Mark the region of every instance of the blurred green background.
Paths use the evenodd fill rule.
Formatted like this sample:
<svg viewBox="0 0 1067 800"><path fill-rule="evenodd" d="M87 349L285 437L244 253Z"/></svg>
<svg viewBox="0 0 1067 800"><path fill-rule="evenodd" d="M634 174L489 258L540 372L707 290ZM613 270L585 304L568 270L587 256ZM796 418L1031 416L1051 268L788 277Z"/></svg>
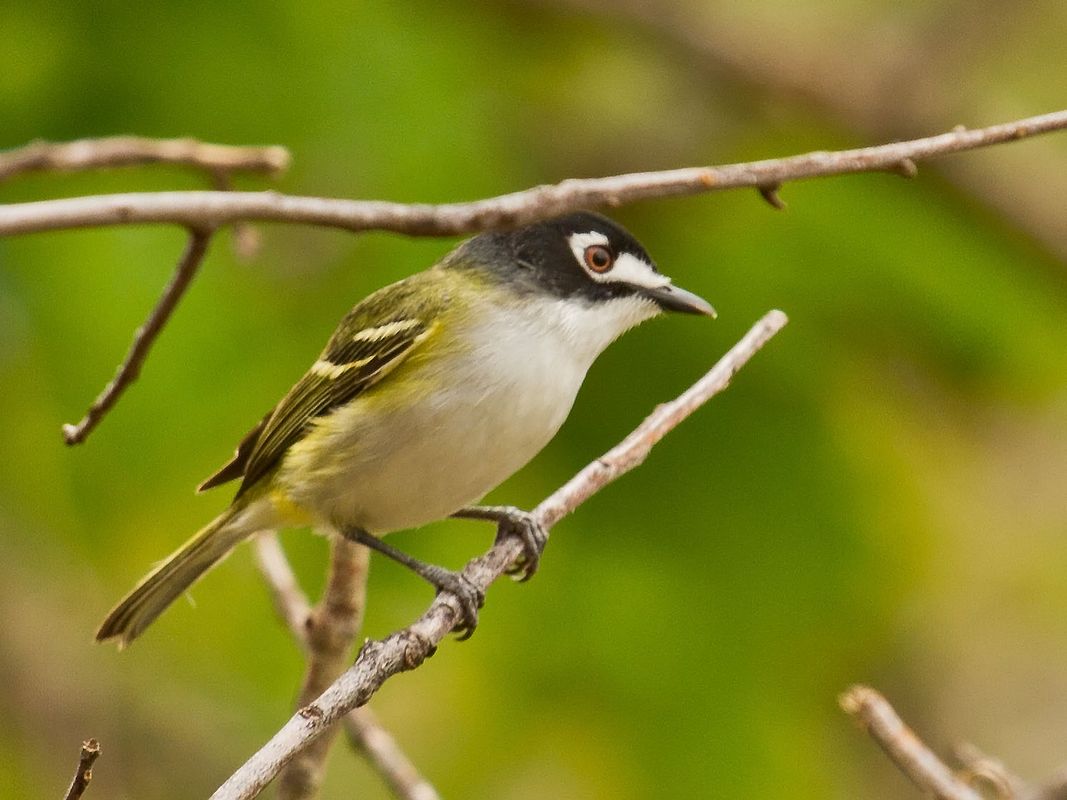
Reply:
<svg viewBox="0 0 1067 800"><path fill-rule="evenodd" d="M473 640L447 644L424 668L389 682L372 705L446 798L903 797L912 790L836 706L836 695L854 681L870 681L939 750L969 739L1034 779L1067 761L1067 491L1067 135L1059 135L922 164L916 181L876 174L787 185L781 214L748 191L642 203L616 212L678 282L712 300L721 318L659 320L622 339L596 365L564 430L541 456L490 498L529 507L700 375L768 308L783 307L793 322L715 401L661 444L646 464L560 523L535 581L494 586ZM753 159L873 143L1055 110L1067 101L1067 6L1058 0L1003 6L990 3L612 3L607 0L445 3L190 2L60 4L0 1L0 146L121 133L291 147L293 168L275 187L293 193L419 201L472 199L569 177ZM91 642L96 623L135 580L228 502L229 488L194 497L191 488L227 458L237 440L307 367L340 316L366 292L429 265L454 242L263 225L260 255L242 264L222 235L134 387L82 448L65 448L59 425L77 419L111 374L174 266L184 234L162 226L69 232L0 239L0 753L0 797L60 797L84 737L102 740L91 798L205 797L289 716L303 669L298 651L278 622L245 546L124 653ZM149 166L100 174L24 177L0 186L0 202L114 191L205 187L203 175ZM374 560L366 635L381 636L413 619L431 599L426 587L390 564ZM458 521L395 536L394 543L426 558L457 566L490 543L488 527ZM331 757L324 797L387 797L378 779L339 743ZM322 588L326 541L295 531L283 539L308 591Z"/></svg>

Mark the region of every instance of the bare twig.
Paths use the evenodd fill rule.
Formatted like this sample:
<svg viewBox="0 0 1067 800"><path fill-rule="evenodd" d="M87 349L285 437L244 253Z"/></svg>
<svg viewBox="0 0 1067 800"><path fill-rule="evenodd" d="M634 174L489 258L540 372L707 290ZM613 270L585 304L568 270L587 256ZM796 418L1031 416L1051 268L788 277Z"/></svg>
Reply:
<svg viewBox="0 0 1067 800"><path fill-rule="evenodd" d="M760 188L802 179L874 171L898 170L903 163L1011 141L1067 128L1067 110L972 130L958 129L935 136L859 149L831 152L820 151L791 157L713 167L700 167L587 179L574 179L474 202L433 205L290 196L269 192L173 192L116 194L11 204L0 207L0 236L70 228L147 223L168 223L196 227L214 227L244 221L266 221L310 224L356 231L385 230L417 236L453 235L521 224L579 208L617 206L645 199L697 194L740 187Z"/></svg>
<svg viewBox="0 0 1067 800"><path fill-rule="evenodd" d="M137 378L150 349L195 275L206 253L212 230L207 228L195 227L189 229L189 240L169 283L145 323L136 331L133 343L115 376L91 405L83 419L77 424L65 424L62 429L67 445L80 444L98 424L114 404L125 389Z"/></svg>
<svg viewBox="0 0 1067 800"><path fill-rule="evenodd" d="M643 199L694 194L740 187L755 187L771 205L782 207L778 189L784 182L807 178L879 170L913 173L916 160L1018 139L1067 128L1067 110L974 130L959 128L937 136L847 151L815 152L797 156L721 166L691 168L588 179L574 179L470 203L430 205L291 196L268 192L257 193L228 191L135 193L96 196L0 205L0 236L68 228L141 223L171 223L187 226L191 239L172 281L144 326L137 333L133 346L116 375L77 425L64 425L63 432L68 445L82 442L138 373L150 347L201 262L212 232L220 226L255 221L303 223L356 231L385 230L420 236L460 234L514 225L584 207L616 206ZM222 167L215 175L221 185L227 185Z"/></svg>
<svg viewBox="0 0 1067 800"><path fill-rule="evenodd" d="M365 704L390 676L419 666L461 619L461 608L451 593L441 592L420 619L380 641L367 640L354 664L312 703L301 709L255 754L214 793L211 800L247 800L257 795L300 750L348 712ZM785 314L773 310L763 317L708 373L675 400L660 406L617 446L582 470L531 512L548 529L598 490L641 463L659 440L712 397L726 389L735 373L788 322ZM513 536L496 543L487 553L470 561L462 571L465 578L483 591L520 557L524 546Z"/></svg>
<svg viewBox="0 0 1067 800"><path fill-rule="evenodd" d="M291 159L286 148L278 146L254 147L204 143L191 139L175 139L163 140L129 136L116 136L96 139L86 139L63 143L36 141L16 149L0 152L0 181L31 171L67 172L158 163L176 164L202 169L215 174L227 174L235 172L250 172L278 176L288 168Z"/></svg>
<svg viewBox="0 0 1067 800"><path fill-rule="evenodd" d="M1002 761L986 754L973 744L965 743L954 747L954 755L963 767L961 776L969 786L988 786L994 798L998 800L1020 800L1030 795L1027 785L1021 778L1010 771Z"/></svg>
<svg viewBox="0 0 1067 800"><path fill-rule="evenodd" d="M878 691L859 684L852 687L839 698L841 707L863 725L870 735L895 764L921 791L930 793L940 800L984 800L986 796L1002 800L1067 800L1067 769L1062 770L1044 784L1035 788L1030 786L998 759L987 755L970 743L956 746L954 754L963 767L958 773L952 771L901 719L886 699ZM976 786L986 787L988 793L976 790Z"/></svg>
<svg viewBox="0 0 1067 800"><path fill-rule="evenodd" d="M704 3L698 13L686 3L650 3L639 0L537 0L537 5L571 12L576 8L614 20L625 19L664 41L672 56L683 56L712 79L742 86L744 95L762 106L778 108L785 102L799 100L869 139L905 138L939 123L952 103L952 71L966 64L965 54L988 50L989 38L1003 34L1002 26L981 23L990 16L975 12L974 2L929 4L930 14L904 44L894 47L895 35L886 36L886 21L865 15L861 29L835 39L841 46L813 49L806 38L769 35L765 26L747 24L731 13L721 13L727 7ZM1067 222L1048 197L1062 195L1067 185L1061 170L1036 181L1009 161L983 164L979 171L955 160L938 167L949 182L976 198L1060 256L1067 256ZM942 34L950 23L954 34L949 43ZM888 23L895 29L899 19Z"/></svg>
<svg viewBox="0 0 1067 800"><path fill-rule="evenodd" d="M307 619L306 630L308 664L297 707L304 707L322 693L343 671L347 663L352 644L362 628L370 550L336 535L331 542L330 570L322 600ZM315 796L322 781L326 757L336 731L335 726L325 730L323 734L291 760L280 775L279 796L283 800L302 800Z"/></svg>
<svg viewBox="0 0 1067 800"><path fill-rule="evenodd" d="M403 800L438 800L438 794L431 784L424 779L393 737L380 723L369 707L355 708L344 716L343 723L349 741L379 774L397 797ZM258 535L254 541L257 563L271 591L277 612L303 648L307 648L307 625L312 608L301 590L275 533L270 532Z"/></svg>
<svg viewBox="0 0 1067 800"><path fill-rule="evenodd" d="M980 794L960 780L918 737L900 718L885 698L875 690L865 686L854 686L841 696L840 703L842 708L861 723L888 756L921 790L931 793L940 800L984 800Z"/></svg>
<svg viewBox="0 0 1067 800"><path fill-rule="evenodd" d="M423 778L389 732L381 725L376 716L368 706L352 709L344 718L344 727L352 746L363 754L386 782L396 797L402 800L439 800L439 796L434 787Z"/></svg>
<svg viewBox="0 0 1067 800"><path fill-rule="evenodd" d="M65 800L78 800L82 797L92 778L92 767L101 752L99 742L95 739L90 739L83 742L81 749L77 771L65 795Z"/></svg>
<svg viewBox="0 0 1067 800"><path fill-rule="evenodd" d="M269 531L258 534L253 541L256 563L270 590L276 611L302 647L306 649L308 625L312 611L310 603L298 584L296 577L281 546L276 533Z"/></svg>

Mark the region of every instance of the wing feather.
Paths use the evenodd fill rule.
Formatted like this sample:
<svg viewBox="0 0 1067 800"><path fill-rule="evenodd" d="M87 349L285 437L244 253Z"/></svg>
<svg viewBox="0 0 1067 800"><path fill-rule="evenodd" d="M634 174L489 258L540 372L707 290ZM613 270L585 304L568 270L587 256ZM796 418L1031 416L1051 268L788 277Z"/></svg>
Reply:
<svg viewBox="0 0 1067 800"><path fill-rule="evenodd" d="M249 457L239 495L270 471L290 447L301 439L313 421L358 397L402 362L427 335L430 329L424 322L408 318L351 333L339 331L310 371L298 382L277 407L262 430Z"/></svg>
<svg viewBox="0 0 1067 800"><path fill-rule="evenodd" d="M245 468L258 439L264 428L274 412L273 408L245 435L239 443L231 460L202 482L197 488L197 492L201 492L243 476L245 472Z"/></svg>
<svg viewBox="0 0 1067 800"><path fill-rule="evenodd" d="M300 440L314 420L349 402L376 384L404 360L416 346L428 336L433 326L423 320L407 317L367 327L349 324L351 317L340 326L315 364L286 395L241 441L233 458L198 487L199 492L243 476L238 496L269 472L293 444Z"/></svg>

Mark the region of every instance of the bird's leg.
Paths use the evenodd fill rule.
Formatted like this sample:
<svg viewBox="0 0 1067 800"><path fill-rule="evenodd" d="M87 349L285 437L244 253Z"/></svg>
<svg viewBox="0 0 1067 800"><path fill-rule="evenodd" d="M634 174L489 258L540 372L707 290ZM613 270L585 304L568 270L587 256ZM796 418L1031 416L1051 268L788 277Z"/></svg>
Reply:
<svg viewBox="0 0 1067 800"><path fill-rule="evenodd" d="M421 561L385 543L380 539L359 528L344 529L341 534L349 540L365 546L384 555L406 567L434 586L438 593L443 592L451 593L456 599L461 609L462 619L454 629L463 641L472 635L478 623L478 612L484 602L484 592L468 580L461 572L449 570L443 567Z"/></svg>
<svg viewBox="0 0 1067 800"><path fill-rule="evenodd" d="M519 538L523 545L523 555L508 571L509 575L518 576L519 581L526 581L537 571L542 553L548 538L548 532L540 521L532 514L516 507L515 506L475 506L463 508L451 515L460 518L492 521L498 524L496 542L511 535Z"/></svg>

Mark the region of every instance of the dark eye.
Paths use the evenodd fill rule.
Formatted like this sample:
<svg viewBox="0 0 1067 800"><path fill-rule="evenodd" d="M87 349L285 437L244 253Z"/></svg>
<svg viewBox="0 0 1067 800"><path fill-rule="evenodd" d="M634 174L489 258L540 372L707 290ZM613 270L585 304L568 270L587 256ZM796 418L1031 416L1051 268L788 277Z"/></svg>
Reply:
<svg viewBox="0 0 1067 800"><path fill-rule="evenodd" d="M614 256L608 248L602 245L591 245L586 248L584 252L584 259L587 266L593 271L599 273L604 273L611 269L614 263Z"/></svg>

